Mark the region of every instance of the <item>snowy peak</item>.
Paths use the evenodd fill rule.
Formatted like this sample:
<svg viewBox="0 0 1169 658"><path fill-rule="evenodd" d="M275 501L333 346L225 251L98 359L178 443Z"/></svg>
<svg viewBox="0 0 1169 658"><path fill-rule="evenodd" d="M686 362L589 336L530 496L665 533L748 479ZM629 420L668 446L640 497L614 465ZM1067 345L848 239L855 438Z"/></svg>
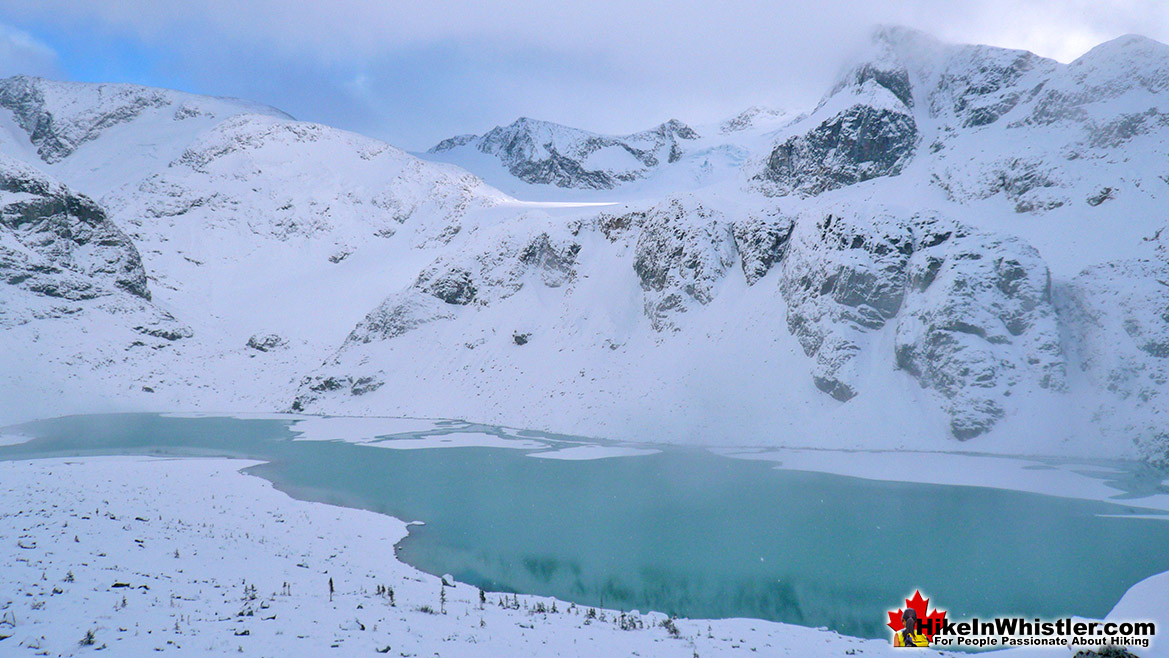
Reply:
<svg viewBox="0 0 1169 658"><path fill-rule="evenodd" d="M1122 93L1131 89L1140 88L1156 95L1169 87L1169 45L1138 35L1125 35L1104 43L1092 49L1068 65L1067 72L1074 80L1100 93Z"/></svg>
<svg viewBox="0 0 1169 658"><path fill-rule="evenodd" d="M791 119L790 115L782 110L761 106L753 106L719 123L718 130L720 134L727 135L766 126L774 128L778 128L783 121Z"/></svg>
<svg viewBox="0 0 1169 658"><path fill-rule="evenodd" d="M869 82L889 92L907 108L924 110L930 118L952 119L962 127L984 125L994 121L1014 104L1002 102L1011 98L1017 103L1023 89L1030 89L1057 70L1058 63L1027 51L989 46L947 44L921 32L907 28L886 26L875 30L868 46L841 75L819 107L823 107L841 93L859 94ZM997 111L987 111L990 105L998 105Z"/></svg>
<svg viewBox="0 0 1169 658"><path fill-rule="evenodd" d="M868 46L840 76L820 104L822 106L834 96L847 91L855 93L864 88L870 82L886 90L907 107L912 107L914 103L907 62L934 59L941 45L931 37L917 31L902 27L884 26L876 29L870 39Z"/></svg>
<svg viewBox="0 0 1169 658"><path fill-rule="evenodd" d="M628 135L604 135L549 122L523 117L509 125L496 127L482 136L462 135L444 140L429 150L430 154L449 154L454 162L461 162L460 157L474 151L490 156L503 165L512 176L531 184L549 184L566 188L605 190L647 176L651 170L663 164L677 162L683 155L682 142L698 139L698 135L692 128L678 120L672 119L652 129Z"/></svg>
<svg viewBox="0 0 1169 658"><path fill-rule="evenodd" d="M768 195L812 196L879 178L898 176L913 166L929 171L929 182L942 188L951 199L992 196L1004 191L1021 212L1043 212L1068 202L1054 188L1068 187L1088 174L1065 172L1071 159L1109 157L1106 151L1169 127L1169 104L1163 92L1169 87L1169 46L1141 37L1123 37L1099 46L1068 66L1027 51L987 46L945 44L912 29L879 28L864 51L839 77L815 109L807 116L781 130L767 154L756 157L745 172L756 188ZM1021 199L1039 187L1033 199ZM1158 137L1144 142L1149 148Z"/></svg>

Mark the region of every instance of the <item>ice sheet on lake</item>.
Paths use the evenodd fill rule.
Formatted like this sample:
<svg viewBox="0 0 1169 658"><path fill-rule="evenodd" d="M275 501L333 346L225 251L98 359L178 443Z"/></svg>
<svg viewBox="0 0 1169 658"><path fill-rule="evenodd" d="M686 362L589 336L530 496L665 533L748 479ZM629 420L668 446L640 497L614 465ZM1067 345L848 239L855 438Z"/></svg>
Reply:
<svg viewBox="0 0 1169 658"><path fill-rule="evenodd" d="M777 462L782 469L815 472L877 480L960 486L978 486L1081 499L1116 502L1169 511L1169 495L1161 493L1116 501L1125 491L1110 485L1109 481L1122 480L1128 475L1121 466L1080 462L1059 462L1021 457L898 451L875 452L801 449L778 449L761 451L711 449L716 453L731 457Z"/></svg>
<svg viewBox="0 0 1169 658"><path fill-rule="evenodd" d="M422 449L445 448L477 447L521 449L540 449L547 448L548 444L528 439L508 438L480 432L454 432L456 433L440 434L413 438L389 439L366 442L366 444L375 447L395 449Z"/></svg>
<svg viewBox="0 0 1169 658"><path fill-rule="evenodd" d="M339 440L353 443L364 444L377 441L391 435L431 431L443 426L444 422L430 419L363 417L301 417L296 420L289 429L298 434L293 440L324 441Z"/></svg>
<svg viewBox="0 0 1169 658"><path fill-rule="evenodd" d="M556 450L528 454L529 457L548 459L573 460L591 460L620 457L642 456L659 453L661 450L616 446L593 445L589 444L569 447Z"/></svg>
<svg viewBox="0 0 1169 658"><path fill-rule="evenodd" d="M0 433L0 446L6 446L15 445L27 442L33 439L35 437L13 433Z"/></svg>

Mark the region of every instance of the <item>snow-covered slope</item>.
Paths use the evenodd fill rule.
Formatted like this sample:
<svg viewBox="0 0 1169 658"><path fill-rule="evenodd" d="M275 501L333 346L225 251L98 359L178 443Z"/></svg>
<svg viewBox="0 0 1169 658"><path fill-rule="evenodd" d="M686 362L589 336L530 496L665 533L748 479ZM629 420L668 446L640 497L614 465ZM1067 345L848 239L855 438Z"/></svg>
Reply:
<svg viewBox="0 0 1169 658"><path fill-rule="evenodd" d="M196 132L174 132L174 113L89 121L107 127L50 165L40 158L35 131L1 133L0 151L43 167L75 188L104 190L97 202L139 250L154 302L192 333L141 362L124 360L92 390L149 390L124 399L131 406L451 417L616 438L714 443L938 449L1140 457L1162 463L1169 455L1167 252L1169 47L1136 36L1116 39L1065 65L1018 50L945 44L913 31L884 27L815 107L799 117L755 108L715 126L690 128L675 122L633 136L608 137L526 119L479 137L452 138L425 156L460 163L526 198L625 202L611 206L516 201L458 167L423 161L375 140L218 100L229 106ZM117 146L133 165L114 173L72 165L89 148L95 163ZM0 339L36 360L44 349L11 332ZM76 342L76 330L46 318L29 325ZM38 375L53 382L67 375L50 367Z"/></svg>
<svg viewBox="0 0 1169 658"><path fill-rule="evenodd" d="M33 77L17 76L0 80L0 141L6 152L37 164L75 189L96 198L117 186L140 179L145 171L166 165L198 134L226 118L241 114L261 114L286 118L292 118L271 107L237 99L215 98L129 84L89 84L52 81Z"/></svg>
<svg viewBox="0 0 1169 658"><path fill-rule="evenodd" d="M242 351L250 336L276 334L291 345L316 347L339 340L382 295L400 267L413 261L412 246L445 243L462 230L466 218L507 199L467 173L424 163L384 143L328 127L257 115L241 115L224 121L203 134L163 170L114 191L104 199L113 216L139 245L159 299L192 317L192 324L218 334L234 351Z"/></svg>
<svg viewBox="0 0 1169 658"><path fill-rule="evenodd" d="M102 257L137 274L135 288L151 312L182 320L181 339L145 359L132 358L136 340L106 340L118 332L105 325L121 322L129 332L151 324L140 318L117 320L69 311L70 322L49 320L65 313L23 312L3 339L25 363L22 378L0 382L5 414L26 417L42 407L98 408L211 404L232 409L287 407L299 371L322 358L409 268L419 266L412 247L431 242L441 244L460 231L464 220L508 199L465 172L419 160L382 142L315 124L297 122L276 111L248 112L258 106L132 86L59 83L17 78L4 84L37 90L44 125L102 127L58 129L59 134L87 137L46 143L82 143L74 150L45 150L52 165L39 160L36 132L23 138L16 127L7 133L3 151L14 154L6 166L21 172L43 168L97 189L112 188L96 202L78 195L81 219L97 215L113 236L86 237L85 245L128 246L124 267L114 254ZM71 283L93 287L99 282L90 246L40 249ZM41 203L40 233L62 233ZM23 218L31 213L22 195L6 212ZM54 195L75 194L38 172ZM29 288L24 265L8 279ZM201 113L181 119L166 103ZM124 159L114 172L94 162ZM48 238L18 234L25 246Z"/></svg>

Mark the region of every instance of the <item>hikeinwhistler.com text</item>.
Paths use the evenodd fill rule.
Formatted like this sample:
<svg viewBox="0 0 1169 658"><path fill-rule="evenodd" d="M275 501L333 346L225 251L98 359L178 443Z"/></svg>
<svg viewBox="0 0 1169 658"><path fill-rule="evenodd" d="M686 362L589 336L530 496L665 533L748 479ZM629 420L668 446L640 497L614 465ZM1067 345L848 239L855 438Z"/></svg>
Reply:
<svg viewBox="0 0 1169 658"><path fill-rule="evenodd" d="M924 632L933 634L931 645L942 647L984 648L993 647L1044 646L1082 646L1087 647L1126 646L1148 648L1157 630L1153 621L1083 621L1067 618L1056 620L1026 619L1019 617L1004 617L985 620L975 619L957 622L946 620L919 621L919 626Z"/></svg>

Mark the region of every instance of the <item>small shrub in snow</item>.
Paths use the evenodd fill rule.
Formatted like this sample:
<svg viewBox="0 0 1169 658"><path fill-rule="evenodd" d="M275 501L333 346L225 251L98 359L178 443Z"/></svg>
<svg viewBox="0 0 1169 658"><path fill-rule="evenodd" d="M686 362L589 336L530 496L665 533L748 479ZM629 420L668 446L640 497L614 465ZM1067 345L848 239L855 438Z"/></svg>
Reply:
<svg viewBox="0 0 1169 658"><path fill-rule="evenodd" d="M660 626L666 629L670 636L678 639L681 635L680 631L672 618L666 618L660 622Z"/></svg>

